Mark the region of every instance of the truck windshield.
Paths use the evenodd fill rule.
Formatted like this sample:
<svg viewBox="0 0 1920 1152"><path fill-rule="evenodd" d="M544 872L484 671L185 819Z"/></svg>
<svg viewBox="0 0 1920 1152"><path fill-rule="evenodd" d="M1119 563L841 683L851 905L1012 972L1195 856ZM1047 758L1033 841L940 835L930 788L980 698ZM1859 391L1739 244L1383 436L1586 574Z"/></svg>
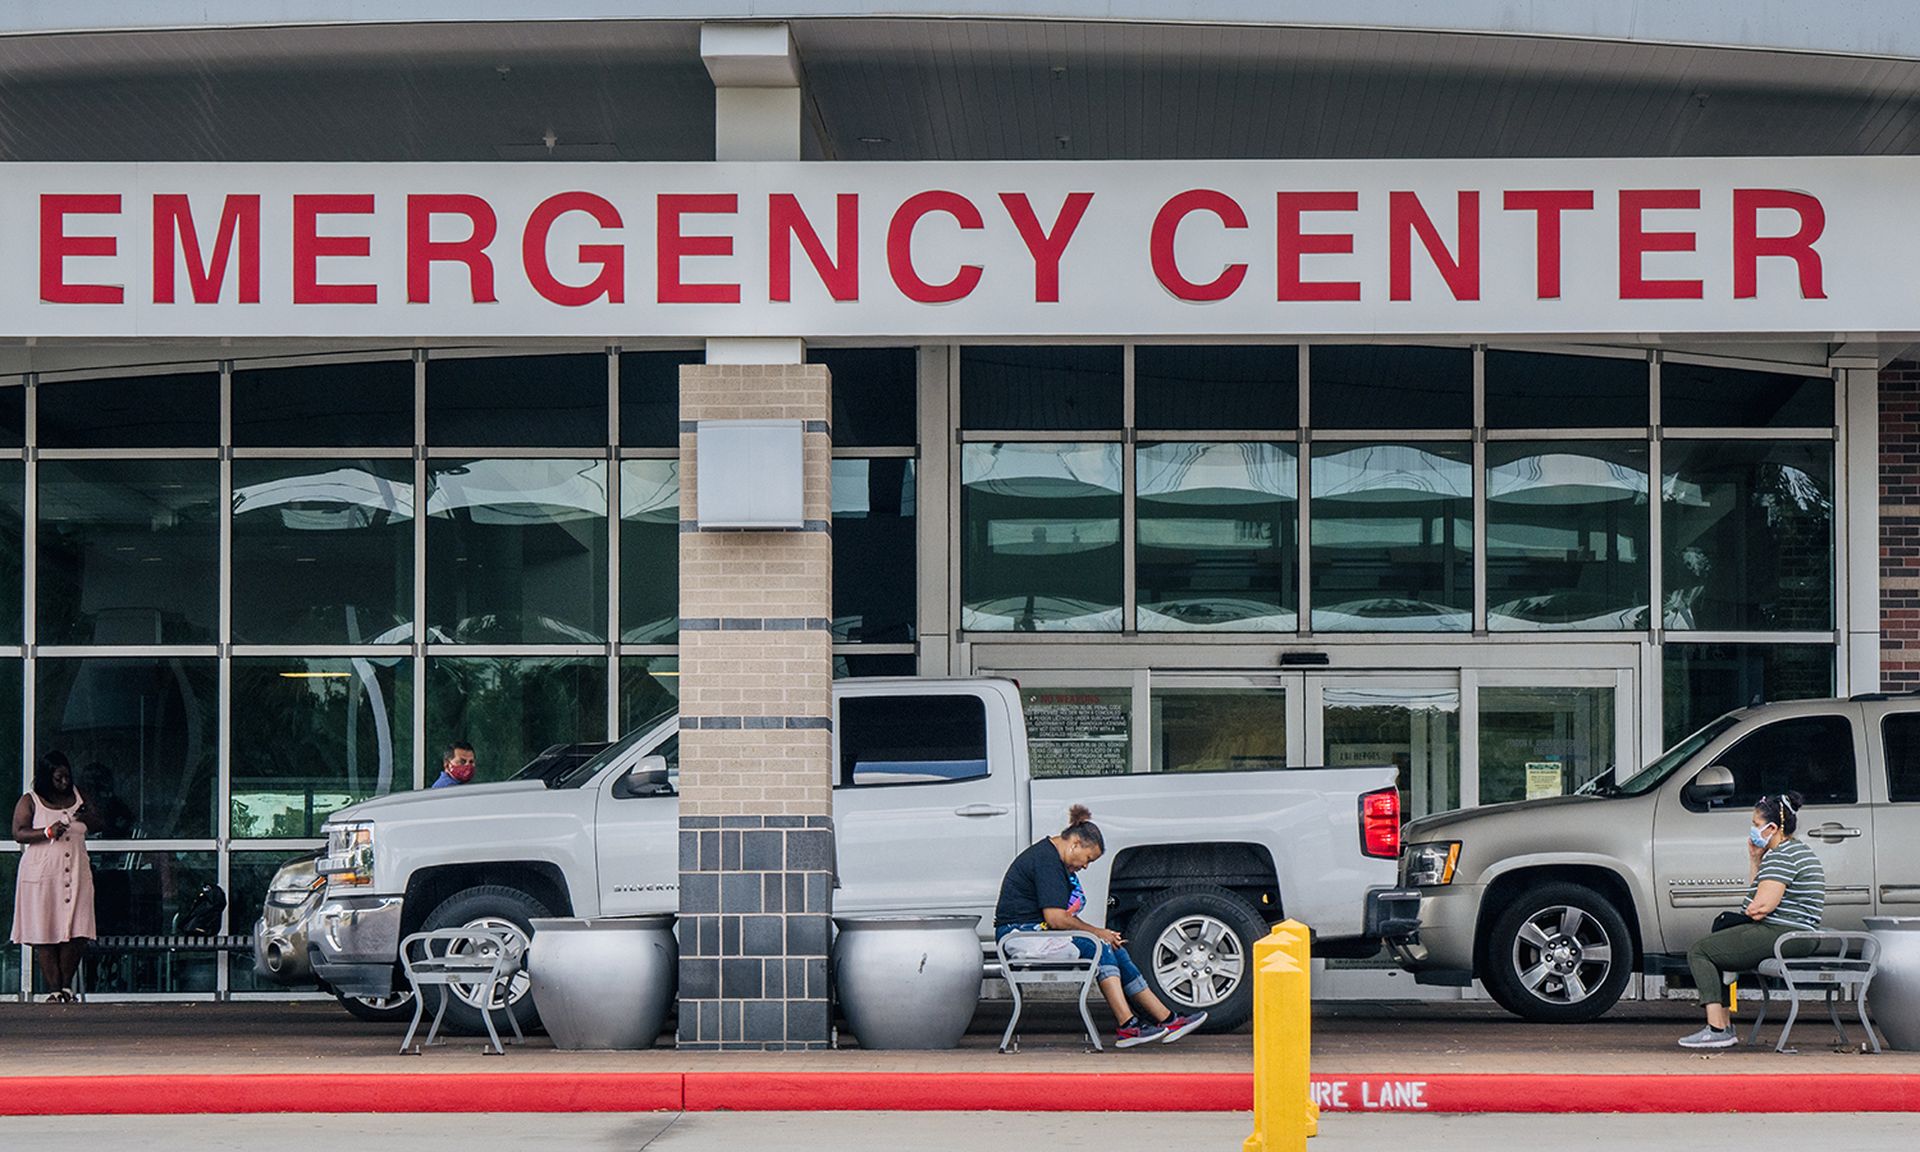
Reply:
<svg viewBox="0 0 1920 1152"><path fill-rule="evenodd" d="M1738 715L1731 713L1720 717L1675 745L1635 775L1618 784L1595 782L1594 794L1606 796L1639 796L1660 785L1681 765L1738 722Z"/></svg>
<svg viewBox="0 0 1920 1152"><path fill-rule="evenodd" d="M564 772L548 778L547 785L549 789L581 788L610 763L624 755L658 727L671 713L662 713L641 723L631 732L588 760Z"/></svg>

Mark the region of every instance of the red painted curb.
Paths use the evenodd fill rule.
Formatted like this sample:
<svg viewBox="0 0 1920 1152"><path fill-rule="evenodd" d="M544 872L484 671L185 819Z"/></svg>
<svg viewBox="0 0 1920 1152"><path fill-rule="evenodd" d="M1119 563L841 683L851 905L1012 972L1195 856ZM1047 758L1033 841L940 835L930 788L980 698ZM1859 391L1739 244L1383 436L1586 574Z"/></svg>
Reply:
<svg viewBox="0 0 1920 1152"><path fill-rule="evenodd" d="M1253 1078L1239 1073L850 1073L756 1072L370 1074L61 1076L0 1078L0 1115L466 1112L813 1111L1243 1111L1252 1107ZM1444 1074L1322 1074L1314 1077L1314 1094L1325 1112L1542 1113L1689 1113L1920 1112L1920 1074L1750 1074L1650 1075Z"/></svg>

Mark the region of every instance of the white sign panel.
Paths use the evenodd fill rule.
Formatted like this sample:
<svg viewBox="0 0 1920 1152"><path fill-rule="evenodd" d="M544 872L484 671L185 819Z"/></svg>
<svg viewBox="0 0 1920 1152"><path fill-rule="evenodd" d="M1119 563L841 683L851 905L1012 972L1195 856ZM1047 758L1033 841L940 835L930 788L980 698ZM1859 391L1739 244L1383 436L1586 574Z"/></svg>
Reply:
<svg viewBox="0 0 1920 1152"><path fill-rule="evenodd" d="M1033 336L1767 333L1825 339L1919 331L1920 157L1813 159L670 164L6 165L0 172L0 335L18 337L529 336Z"/></svg>

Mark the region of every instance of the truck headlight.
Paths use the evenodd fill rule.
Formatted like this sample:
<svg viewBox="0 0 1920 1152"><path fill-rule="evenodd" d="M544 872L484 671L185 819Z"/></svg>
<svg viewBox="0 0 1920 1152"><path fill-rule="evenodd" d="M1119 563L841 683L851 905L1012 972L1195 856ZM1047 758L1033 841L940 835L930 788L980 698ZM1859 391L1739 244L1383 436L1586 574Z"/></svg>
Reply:
<svg viewBox="0 0 1920 1152"><path fill-rule="evenodd" d="M1454 877L1461 849L1461 841L1446 841L1410 845L1405 852L1405 884L1417 887L1435 887L1449 885Z"/></svg>
<svg viewBox="0 0 1920 1152"><path fill-rule="evenodd" d="M327 825L327 850L317 863L317 871L332 885L342 887L364 887L373 885L374 858L373 825L366 823L342 823Z"/></svg>

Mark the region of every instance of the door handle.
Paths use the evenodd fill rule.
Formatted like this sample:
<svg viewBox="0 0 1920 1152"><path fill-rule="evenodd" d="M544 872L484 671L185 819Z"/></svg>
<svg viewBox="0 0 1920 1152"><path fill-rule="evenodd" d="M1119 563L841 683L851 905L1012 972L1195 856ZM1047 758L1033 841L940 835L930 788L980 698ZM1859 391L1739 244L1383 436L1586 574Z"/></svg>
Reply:
<svg viewBox="0 0 1920 1152"><path fill-rule="evenodd" d="M1846 827L1831 822L1810 830L1808 835L1830 842L1844 839L1859 838L1862 834L1859 829Z"/></svg>
<svg viewBox="0 0 1920 1152"><path fill-rule="evenodd" d="M956 815L964 817L986 817L1004 815L1010 811L1009 807L982 803L962 805L954 810Z"/></svg>

